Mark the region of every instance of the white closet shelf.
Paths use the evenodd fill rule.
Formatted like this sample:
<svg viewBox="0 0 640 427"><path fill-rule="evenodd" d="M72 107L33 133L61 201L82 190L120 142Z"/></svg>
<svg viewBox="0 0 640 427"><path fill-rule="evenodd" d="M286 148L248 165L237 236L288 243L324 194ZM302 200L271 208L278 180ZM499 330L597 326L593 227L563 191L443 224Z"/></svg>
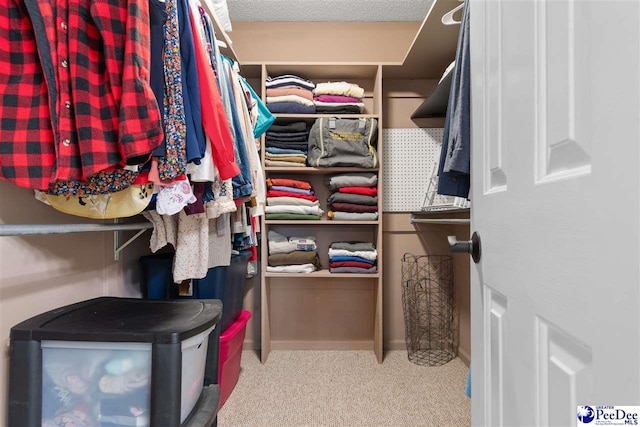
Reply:
<svg viewBox="0 0 640 427"><path fill-rule="evenodd" d="M120 253L147 230L153 228L153 224L149 222L144 223L115 223L111 224L103 223L93 224L89 223L85 224L0 224L0 237L5 236L23 236L46 235L63 234L87 232L114 232L114 260L119 260ZM120 243L118 231L128 231L130 230L139 231L135 235L122 244Z"/></svg>
<svg viewBox="0 0 640 427"><path fill-rule="evenodd" d="M368 279L377 279L380 277L379 273L368 274L348 273L331 273L329 270L324 269L309 273L281 273L265 272L265 277L293 278L308 278L310 277L335 278Z"/></svg>
<svg viewBox="0 0 640 427"><path fill-rule="evenodd" d="M0 236L44 235L86 232L124 231L129 230L144 230L153 228L153 224L149 222L144 223L107 224L22 224L18 225L14 224L0 224Z"/></svg>
<svg viewBox="0 0 640 427"><path fill-rule="evenodd" d="M300 225L324 225L322 226L331 225L376 225L380 223L380 221L355 221L333 220L326 219L316 220L265 220L265 223L271 225L289 225L293 226Z"/></svg>

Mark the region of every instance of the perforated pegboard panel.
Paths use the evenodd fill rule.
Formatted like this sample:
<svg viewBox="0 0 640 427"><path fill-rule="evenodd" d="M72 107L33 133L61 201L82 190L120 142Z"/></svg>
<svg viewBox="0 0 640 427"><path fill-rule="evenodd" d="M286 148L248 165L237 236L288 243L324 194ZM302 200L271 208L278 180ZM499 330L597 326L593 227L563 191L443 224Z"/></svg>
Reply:
<svg viewBox="0 0 640 427"><path fill-rule="evenodd" d="M420 211L424 200L433 165L438 164L444 128L398 128L398 129L383 129L383 210L400 212L415 211ZM436 196L434 203L444 203L451 198L443 196Z"/></svg>

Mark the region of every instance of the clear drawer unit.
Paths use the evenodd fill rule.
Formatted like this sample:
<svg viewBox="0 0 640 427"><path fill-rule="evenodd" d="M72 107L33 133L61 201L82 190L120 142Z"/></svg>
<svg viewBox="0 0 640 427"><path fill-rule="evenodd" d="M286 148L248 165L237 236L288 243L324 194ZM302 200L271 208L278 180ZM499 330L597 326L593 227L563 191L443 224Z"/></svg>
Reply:
<svg viewBox="0 0 640 427"><path fill-rule="evenodd" d="M123 425L161 427L184 427L207 426L215 422L219 398L218 375L219 342L220 334L218 325L223 307L219 300L181 300L163 301L108 297L102 297L66 306L38 315L11 328L9 395L9 425L18 427L49 426L72 424L108 427Z"/></svg>

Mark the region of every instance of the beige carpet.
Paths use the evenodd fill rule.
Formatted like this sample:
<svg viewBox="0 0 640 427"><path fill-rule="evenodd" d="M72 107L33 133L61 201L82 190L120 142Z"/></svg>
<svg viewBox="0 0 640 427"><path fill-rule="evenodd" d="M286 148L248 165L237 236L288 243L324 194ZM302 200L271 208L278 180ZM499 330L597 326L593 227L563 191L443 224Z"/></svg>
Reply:
<svg viewBox="0 0 640 427"><path fill-rule="evenodd" d="M255 351L243 351L240 377L237 386L219 413L218 427L248 426L348 426L359 427L388 426L470 426L470 400L464 393L468 367L457 358L440 367L419 366L409 362L405 351L386 352L384 364L378 364L371 351L273 351L265 365L261 365Z"/></svg>

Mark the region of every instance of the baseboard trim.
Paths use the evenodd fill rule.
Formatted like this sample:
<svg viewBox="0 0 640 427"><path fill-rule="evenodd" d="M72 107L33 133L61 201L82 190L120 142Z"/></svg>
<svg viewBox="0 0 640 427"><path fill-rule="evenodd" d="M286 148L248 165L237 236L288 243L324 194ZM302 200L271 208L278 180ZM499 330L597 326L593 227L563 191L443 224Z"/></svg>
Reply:
<svg viewBox="0 0 640 427"><path fill-rule="evenodd" d="M243 344L243 350L259 350L260 348L257 341L253 340L245 340Z"/></svg>
<svg viewBox="0 0 640 427"><path fill-rule="evenodd" d="M373 350L373 341L302 341L271 341L271 350Z"/></svg>
<svg viewBox="0 0 640 427"><path fill-rule="evenodd" d="M394 350L392 351L399 350L406 350L406 344L404 340L392 340L384 343L384 349L387 350Z"/></svg>
<svg viewBox="0 0 640 427"><path fill-rule="evenodd" d="M384 350L406 350L407 346L404 340L394 340L392 341L388 341L384 343ZM242 350L260 350L260 346L257 340L246 340L242 346ZM335 341L303 341L306 342L324 343L328 342L331 343L335 343ZM373 348L371 343L364 341L364 343L369 345L369 347L363 349L365 350L370 350ZM326 350L326 348L316 348L313 350ZM297 343L297 341L286 341L292 343ZM347 350L354 350L351 348L345 348ZM342 350L344 348L339 348L338 350ZM355 349L359 351L359 348Z"/></svg>
<svg viewBox="0 0 640 427"><path fill-rule="evenodd" d="M272 341L272 350L373 350L373 343L366 341ZM393 340L385 342L384 347L385 351L389 350L394 351L398 350L402 351L406 351L406 344L404 340ZM259 341L252 340L246 340L243 344L243 350L260 350ZM458 347L458 357L468 366L470 363L471 358L469 353L460 347Z"/></svg>
<svg viewBox="0 0 640 427"><path fill-rule="evenodd" d="M404 340L394 340L385 342L384 347L385 351L389 350L394 351L398 350L401 351L406 351L406 344ZM246 340L243 344L243 350L259 350L260 348L259 342L254 340ZM304 341L305 345L310 342L316 343L314 350L323 349L329 349L327 348L317 348L321 345L327 343L336 343L333 341L324 341L320 342L314 341ZM348 344L353 342L340 342L341 348L337 349L353 349ZM295 341L286 341L286 343L292 343L293 349L298 349L302 344L298 346ZM368 350L372 349L372 344L368 342L361 342L369 346L363 349ZM272 342L272 349L276 349L274 348ZM362 349L359 347L355 349ZM360 341L355 343L361 343ZM328 344L332 346L334 344Z"/></svg>
<svg viewBox="0 0 640 427"><path fill-rule="evenodd" d="M460 347L458 347L458 357L468 366L470 365L471 357L469 353Z"/></svg>

